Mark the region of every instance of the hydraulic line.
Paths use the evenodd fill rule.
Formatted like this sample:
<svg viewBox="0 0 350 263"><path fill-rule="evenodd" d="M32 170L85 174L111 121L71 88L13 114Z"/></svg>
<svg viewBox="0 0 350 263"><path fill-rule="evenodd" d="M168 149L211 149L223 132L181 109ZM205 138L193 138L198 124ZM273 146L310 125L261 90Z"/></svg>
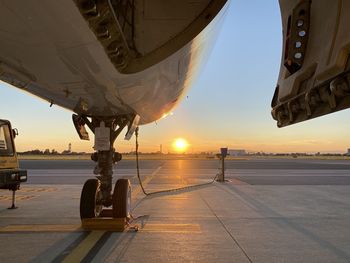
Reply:
<svg viewBox="0 0 350 263"><path fill-rule="evenodd" d="M206 185L209 185L214 183L218 176L218 174L216 174L212 180L206 183L197 184L193 185L176 188L163 190L151 192L147 192L144 187L140 176L139 161L139 155L138 150L139 146L138 139L139 132L139 128L137 126L137 128L135 131L135 145L136 161L137 175L139 183L140 186L144 194L147 196L163 193L167 193L194 188Z"/></svg>

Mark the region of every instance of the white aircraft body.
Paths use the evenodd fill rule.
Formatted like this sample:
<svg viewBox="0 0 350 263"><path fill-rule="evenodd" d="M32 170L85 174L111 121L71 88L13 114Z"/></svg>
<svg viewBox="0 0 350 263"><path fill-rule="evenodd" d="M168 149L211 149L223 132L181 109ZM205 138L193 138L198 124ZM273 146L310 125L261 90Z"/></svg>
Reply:
<svg viewBox="0 0 350 263"><path fill-rule="evenodd" d="M129 114L136 114L140 116L140 124L152 122L169 113L190 86L204 57L208 55L207 48L224 12L223 8L227 0L209 0L183 1L170 0L103 1L77 0L43 1L29 0L24 1L2 0L0 6L0 79L46 100L50 103L61 106L85 116L115 116Z"/></svg>

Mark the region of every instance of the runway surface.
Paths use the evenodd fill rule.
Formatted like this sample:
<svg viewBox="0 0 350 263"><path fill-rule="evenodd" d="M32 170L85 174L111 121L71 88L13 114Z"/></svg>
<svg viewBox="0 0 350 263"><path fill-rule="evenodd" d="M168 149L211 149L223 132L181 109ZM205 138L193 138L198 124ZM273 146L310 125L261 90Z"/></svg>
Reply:
<svg viewBox="0 0 350 263"><path fill-rule="evenodd" d="M350 262L350 161L341 160L269 159L252 159L250 160L231 160L226 163L226 183L215 182L209 185L168 193L145 197L137 183L135 165L134 161L124 160L115 167L115 178L127 178L131 180L133 189L132 202L132 212L135 217L142 216L132 223L139 225L141 231L118 233L99 231L86 232L80 228L79 205L81 187L85 180L93 178L92 171L95 164L91 161L21 161L21 167L29 170L29 180L18 193L18 210L6 210L11 196L8 191L1 191L0 197L0 258L6 262L198 262ZM142 160L141 165L141 175L147 192L208 182L219 172L219 160L192 160L150 161Z"/></svg>
<svg viewBox="0 0 350 263"><path fill-rule="evenodd" d="M227 160L225 164L227 179L237 179L251 185L350 185L350 178L349 174L350 168L350 161L346 160L317 160L295 159L249 159L245 160ZM93 170L95 163L88 160L76 160L64 161L58 160L54 161L42 160L23 160L19 163L23 169L27 169L29 173L29 177L28 184L83 184L88 178L93 176ZM164 169L180 169L197 172L186 175L186 181L196 181L198 177L197 171L208 170L214 170L209 177L199 173L200 179L209 179L215 175L218 171L219 164L218 160L141 160L140 165L142 171L147 173L151 170L161 166ZM136 174L136 164L134 160L124 160L114 166L115 179L126 175L132 173ZM162 183L162 180L156 183Z"/></svg>
<svg viewBox="0 0 350 263"><path fill-rule="evenodd" d="M350 170L350 160L326 160L294 159L275 158L257 159L251 158L253 159L235 160L226 160L226 169L246 169L263 170L269 169L277 170L275 169L300 170ZM93 169L95 162L88 160L21 160L20 164L23 169ZM162 164L165 164L170 166L177 166L180 162L190 169L214 169L218 168L218 160L213 160L209 159L207 160L140 160L140 166L146 169L155 168ZM122 169L131 169L135 168L135 160L123 160L115 166Z"/></svg>

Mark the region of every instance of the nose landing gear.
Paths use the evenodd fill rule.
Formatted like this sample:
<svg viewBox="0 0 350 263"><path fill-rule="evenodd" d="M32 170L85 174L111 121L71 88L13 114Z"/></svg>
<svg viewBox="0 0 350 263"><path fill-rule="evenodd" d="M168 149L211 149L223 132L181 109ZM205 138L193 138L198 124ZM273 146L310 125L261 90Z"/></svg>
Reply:
<svg viewBox="0 0 350 263"><path fill-rule="evenodd" d="M106 217L121 218L126 218L128 221L131 217L131 185L129 179L118 179L115 185L112 197L112 210L102 209L104 208L102 194L100 186L100 181L97 179L90 179L85 182L82 190L80 202L80 216L82 220L90 218Z"/></svg>
<svg viewBox="0 0 350 263"><path fill-rule="evenodd" d="M85 123L95 134L95 147L96 152L90 158L97 163L94 172L96 175L96 179L90 179L85 182L82 190L80 204L80 215L83 227L89 229L105 229L104 225L109 231L111 226L115 223L119 224L117 228L124 230L124 226L127 224L131 217L130 211L131 207L131 187L129 179L119 179L115 184L114 190L112 193L112 186L113 164L121 160L121 154L115 152L113 145L117 137L125 127L129 124L129 134L131 127L131 123L134 127L136 123L129 121L133 118L124 117L112 118L108 119L104 118L92 118L91 122L87 118L75 115L73 120L78 132L85 130ZM121 229L120 223L124 225ZM105 209L111 207L113 209Z"/></svg>

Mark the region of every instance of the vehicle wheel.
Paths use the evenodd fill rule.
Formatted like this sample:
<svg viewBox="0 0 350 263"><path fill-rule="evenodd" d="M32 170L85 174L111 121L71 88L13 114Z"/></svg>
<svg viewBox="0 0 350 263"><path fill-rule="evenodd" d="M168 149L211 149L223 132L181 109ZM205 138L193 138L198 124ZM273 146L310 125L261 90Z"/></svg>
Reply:
<svg viewBox="0 0 350 263"><path fill-rule="evenodd" d="M80 215L81 219L98 217L103 208L101 201L100 183L98 179L90 179L85 182L81 193L80 206Z"/></svg>
<svg viewBox="0 0 350 263"><path fill-rule="evenodd" d="M130 181L127 179L120 179L116 182L113 194L113 217L116 218L122 218L126 217L129 218L130 216L131 202L131 188Z"/></svg>

